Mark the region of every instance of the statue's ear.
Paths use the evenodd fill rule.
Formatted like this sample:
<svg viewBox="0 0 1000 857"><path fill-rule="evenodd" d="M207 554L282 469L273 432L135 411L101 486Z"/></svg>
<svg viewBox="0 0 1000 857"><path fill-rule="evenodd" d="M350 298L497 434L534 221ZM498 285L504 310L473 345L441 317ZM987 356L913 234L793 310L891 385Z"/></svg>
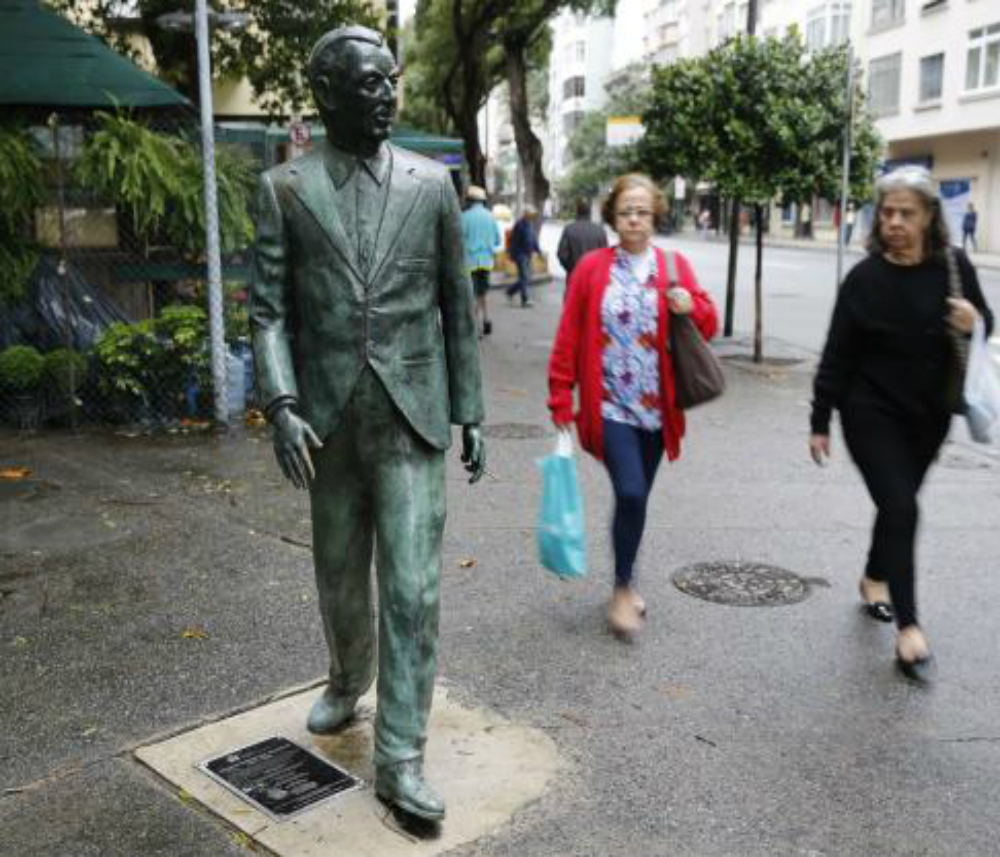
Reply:
<svg viewBox="0 0 1000 857"><path fill-rule="evenodd" d="M314 99L318 107L326 112L332 112L335 108L335 102L333 96L333 88L329 76L324 74L319 74L314 77L312 83L312 90Z"/></svg>

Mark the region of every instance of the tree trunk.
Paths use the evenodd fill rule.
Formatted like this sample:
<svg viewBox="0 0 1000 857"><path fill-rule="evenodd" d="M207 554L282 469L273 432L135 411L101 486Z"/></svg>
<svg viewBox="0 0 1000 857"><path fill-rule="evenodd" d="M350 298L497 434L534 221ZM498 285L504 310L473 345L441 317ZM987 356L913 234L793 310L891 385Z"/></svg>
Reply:
<svg viewBox="0 0 1000 857"><path fill-rule="evenodd" d="M740 229L740 202L734 199L730 202L732 207L729 231L729 255L727 277L726 298L723 335L727 337L733 336L733 324Z"/></svg>
<svg viewBox="0 0 1000 857"><path fill-rule="evenodd" d="M763 358L762 335L762 317L763 307L762 284L763 221L763 206L759 203L754 205L754 216L756 223L756 254L754 288L755 300L754 349L753 359L755 363L762 363Z"/></svg>
<svg viewBox="0 0 1000 857"><path fill-rule="evenodd" d="M482 74L482 55L486 47L482 43L482 29L473 21L466 21L461 0L452 0L452 25L457 53L457 63L450 68L443 92L446 110L462 137L464 153L471 183L485 188L486 159L480 143L478 118L479 110L487 95ZM455 75L460 75L460 85L456 87Z"/></svg>
<svg viewBox="0 0 1000 857"><path fill-rule="evenodd" d="M549 195L550 185L542 168L543 148L542 144L531 128L527 89L526 46L517 41L509 41L504 44L507 77L510 99L510 111L519 160L523 171L528 199L540 213L544 211L544 207Z"/></svg>

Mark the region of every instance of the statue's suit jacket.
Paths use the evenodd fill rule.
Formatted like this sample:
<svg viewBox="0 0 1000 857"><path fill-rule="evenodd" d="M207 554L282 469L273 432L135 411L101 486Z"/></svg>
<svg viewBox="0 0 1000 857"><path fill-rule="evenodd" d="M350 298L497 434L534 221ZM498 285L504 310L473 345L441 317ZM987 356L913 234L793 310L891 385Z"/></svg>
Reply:
<svg viewBox="0 0 1000 857"><path fill-rule="evenodd" d="M285 397L298 401L297 409L322 440L336 429L356 382L367 364L377 373L395 404L416 432L435 448L446 449L451 441L450 423L462 425L482 422L483 410L472 288L466 268L458 200L445 167L392 145L388 197L370 268L364 273L335 206L336 187L325 166L322 143L308 155L266 171L260 180L250 306L258 384L265 407Z"/></svg>

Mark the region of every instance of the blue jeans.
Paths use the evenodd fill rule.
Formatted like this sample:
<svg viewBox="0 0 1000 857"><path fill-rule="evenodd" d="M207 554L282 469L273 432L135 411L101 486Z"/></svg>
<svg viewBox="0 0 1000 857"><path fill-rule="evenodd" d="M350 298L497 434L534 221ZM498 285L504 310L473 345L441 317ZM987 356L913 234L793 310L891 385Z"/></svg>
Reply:
<svg viewBox="0 0 1000 857"><path fill-rule="evenodd" d="M518 277L515 283L510 286L506 291L507 296L512 296L519 293L522 306L528 303L528 287L531 275L530 256L519 255L514 257L514 261L516 265L518 273Z"/></svg>
<svg viewBox="0 0 1000 857"><path fill-rule="evenodd" d="M663 452L662 431L648 431L629 425L604 419L604 461L610 477L615 497L615 507L612 523L612 536L615 558L615 584L626 588L632 582L635 562L644 529L648 499Z"/></svg>

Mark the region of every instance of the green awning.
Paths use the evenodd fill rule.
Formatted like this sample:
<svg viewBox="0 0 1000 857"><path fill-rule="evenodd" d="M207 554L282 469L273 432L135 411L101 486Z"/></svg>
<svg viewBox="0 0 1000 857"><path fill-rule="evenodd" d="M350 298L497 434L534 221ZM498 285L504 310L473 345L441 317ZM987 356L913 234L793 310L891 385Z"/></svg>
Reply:
<svg viewBox="0 0 1000 857"><path fill-rule="evenodd" d="M188 100L181 94L110 49L99 40L34 0L0 0L0 104L26 106L97 107L164 107L189 105Z"/></svg>
<svg viewBox="0 0 1000 857"><path fill-rule="evenodd" d="M404 126L397 126L391 133L391 142L401 147L418 153L430 155L441 154L463 154L463 142L459 139L434 135ZM267 129L267 135L281 142L289 140L289 133L286 127L272 127ZM312 139L324 139L326 135L324 127L318 123L312 123L311 128Z"/></svg>

